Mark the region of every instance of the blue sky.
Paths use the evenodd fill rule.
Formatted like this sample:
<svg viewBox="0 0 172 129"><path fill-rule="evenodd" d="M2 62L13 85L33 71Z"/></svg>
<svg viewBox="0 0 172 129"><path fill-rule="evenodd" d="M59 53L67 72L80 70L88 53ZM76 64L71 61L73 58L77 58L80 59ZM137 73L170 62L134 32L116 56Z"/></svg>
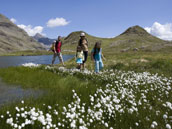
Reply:
<svg viewBox="0 0 172 129"><path fill-rule="evenodd" d="M102 37L113 37L118 35L124 31L129 27L135 25L139 25L143 27L147 27L147 31L157 36L162 34L154 30L160 28L156 26L158 24L163 28L169 29L171 36L172 28L171 24L172 22L172 0L87 0L83 1L79 0L0 0L0 13L1 13L9 18L13 18L17 21L15 23L18 25L24 25L24 27L30 25L31 32L37 31L46 35L51 38L55 38L59 35L66 36L70 33L74 31L83 30L88 33L95 36ZM51 19L55 19L58 18L62 18L67 22L63 26L57 23L59 25L52 27L48 27L47 22ZM34 29L37 25L43 28Z"/></svg>

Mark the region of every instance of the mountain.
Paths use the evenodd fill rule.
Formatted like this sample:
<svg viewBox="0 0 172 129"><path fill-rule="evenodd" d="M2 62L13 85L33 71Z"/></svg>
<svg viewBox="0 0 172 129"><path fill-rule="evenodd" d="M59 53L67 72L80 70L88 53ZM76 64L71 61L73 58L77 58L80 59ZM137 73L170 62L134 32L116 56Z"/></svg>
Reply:
<svg viewBox="0 0 172 129"><path fill-rule="evenodd" d="M65 50L70 50L74 51L75 50L77 45L80 38L80 34L83 32L86 34L86 37L89 43L89 47L93 47L95 43L95 42L100 41L100 42L105 40L109 40L110 39L95 37L96 36L92 36L83 31L75 31L75 32L70 33L68 36L63 39L63 43L64 45L63 46Z"/></svg>
<svg viewBox="0 0 172 129"><path fill-rule="evenodd" d="M171 46L171 43L168 41L163 40L156 37L148 33L146 30L139 26L135 26L128 28L128 29L118 36L114 38L112 43L110 45L109 43L111 49L115 48L119 50L124 49L132 50L136 49L140 50L143 49L147 51L157 51L167 47Z"/></svg>
<svg viewBox="0 0 172 129"><path fill-rule="evenodd" d="M36 33L35 36L32 37L36 40L39 40L41 38L47 38L39 33Z"/></svg>
<svg viewBox="0 0 172 129"><path fill-rule="evenodd" d="M20 28L9 20L8 18L1 14L0 15L0 52L1 54L4 53L17 51L32 50L42 50L45 48L42 45L35 41L32 37L28 36L28 35L24 30Z"/></svg>
<svg viewBox="0 0 172 129"><path fill-rule="evenodd" d="M48 45L48 46L52 44L55 39L51 39L42 35L38 33L34 36L33 37L34 39L39 42L45 44L43 45Z"/></svg>
<svg viewBox="0 0 172 129"><path fill-rule="evenodd" d="M101 38L92 36L86 33L86 37L89 43L89 47L92 49L96 41L98 41L102 43L102 47L103 47L105 51L110 52L117 52L136 51L159 51L161 50L166 51L166 49L172 49L172 42L163 40L156 37L150 34L144 29L141 27L137 25L136 26L130 27L118 36L113 38ZM84 31L77 31L69 34L64 40L64 44L63 48L69 50L75 50L80 36L80 33Z"/></svg>

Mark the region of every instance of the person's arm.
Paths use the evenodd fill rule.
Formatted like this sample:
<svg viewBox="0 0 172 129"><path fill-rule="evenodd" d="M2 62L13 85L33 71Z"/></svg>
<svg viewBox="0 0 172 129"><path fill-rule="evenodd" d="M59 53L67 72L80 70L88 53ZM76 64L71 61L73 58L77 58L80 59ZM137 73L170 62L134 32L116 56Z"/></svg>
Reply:
<svg viewBox="0 0 172 129"><path fill-rule="evenodd" d="M86 38L87 45L86 43L87 47L89 47L89 44L87 39Z"/></svg>
<svg viewBox="0 0 172 129"><path fill-rule="evenodd" d="M75 55L75 61L77 58L77 51Z"/></svg>
<svg viewBox="0 0 172 129"><path fill-rule="evenodd" d="M54 53L57 53L56 48L56 42L54 45Z"/></svg>
<svg viewBox="0 0 172 129"><path fill-rule="evenodd" d="M94 58L94 52L91 52L91 60L94 61L95 61Z"/></svg>
<svg viewBox="0 0 172 129"><path fill-rule="evenodd" d="M106 59L103 54L102 52L102 56L103 60L107 60Z"/></svg>
<svg viewBox="0 0 172 129"><path fill-rule="evenodd" d="M78 42L78 46L80 46L80 39Z"/></svg>

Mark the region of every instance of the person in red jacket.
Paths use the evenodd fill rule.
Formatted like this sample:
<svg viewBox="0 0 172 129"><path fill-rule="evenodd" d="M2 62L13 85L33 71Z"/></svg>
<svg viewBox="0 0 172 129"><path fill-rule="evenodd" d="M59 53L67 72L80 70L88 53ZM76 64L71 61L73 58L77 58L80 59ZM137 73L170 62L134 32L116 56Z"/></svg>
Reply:
<svg viewBox="0 0 172 129"><path fill-rule="evenodd" d="M54 53L53 57L52 64L53 65L57 56L58 56L59 59L63 66L66 66L64 64L62 55L61 50L62 43L61 38L61 36L58 36L58 38L55 42L54 49Z"/></svg>

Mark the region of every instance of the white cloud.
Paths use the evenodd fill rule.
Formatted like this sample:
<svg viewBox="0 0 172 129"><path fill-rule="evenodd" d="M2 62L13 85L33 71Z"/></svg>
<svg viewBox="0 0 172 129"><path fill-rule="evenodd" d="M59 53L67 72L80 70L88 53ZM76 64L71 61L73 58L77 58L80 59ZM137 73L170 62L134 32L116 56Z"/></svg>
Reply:
<svg viewBox="0 0 172 129"><path fill-rule="evenodd" d="M172 40L172 23L163 24L157 23L159 22L154 22L152 26L150 27L145 27L144 29L149 33L162 39L167 40Z"/></svg>
<svg viewBox="0 0 172 129"><path fill-rule="evenodd" d="M22 25L16 25L21 28L27 32L29 36L33 36L37 33L38 33L42 34L43 28L42 26L37 26L33 27L30 25L26 25L20 24ZM44 33L43 35L45 35Z"/></svg>
<svg viewBox="0 0 172 129"><path fill-rule="evenodd" d="M50 19L47 23L47 27L51 27L52 28L53 27L64 26L69 24L70 22L63 18L56 18L54 19Z"/></svg>
<svg viewBox="0 0 172 129"><path fill-rule="evenodd" d="M9 20L14 23L18 22L17 21L16 19L12 18Z"/></svg>

